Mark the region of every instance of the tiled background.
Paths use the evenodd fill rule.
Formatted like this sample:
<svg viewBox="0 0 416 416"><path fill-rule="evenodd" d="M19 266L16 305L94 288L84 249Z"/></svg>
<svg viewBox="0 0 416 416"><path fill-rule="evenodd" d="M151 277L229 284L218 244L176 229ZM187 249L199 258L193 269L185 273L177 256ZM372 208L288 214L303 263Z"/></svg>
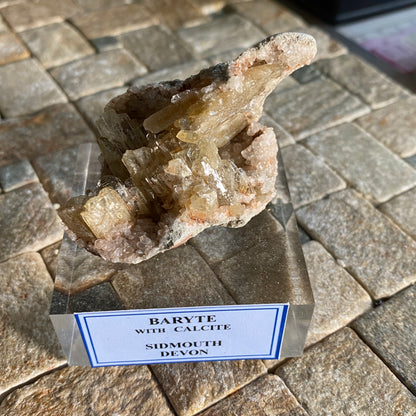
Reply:
<svg viewBox="0 0 416 416"><path fill-rule="evenodd" d="M349 52L328 35L272 0L242 1L208 0L147 0L137 1L99 0L0 0L0 373L1 415L147 415L292 415L416 415L416 288L412 285L416 280L416 100L413 95ZM270 34L290 30L303 31L315 35L319 52L315 62L287 79L267 101L265 120L276 129L300 226L304 252L315 295L316 307L304 356L282 362L240 361L93 369L66 367L47 314L62 229L55 210L69 195L77 144L94 140L94 122L107 101L131 85L189 76L203 67L235 56L242 50ZM103 273L92 260L88 267L99 275Z"/></svg>

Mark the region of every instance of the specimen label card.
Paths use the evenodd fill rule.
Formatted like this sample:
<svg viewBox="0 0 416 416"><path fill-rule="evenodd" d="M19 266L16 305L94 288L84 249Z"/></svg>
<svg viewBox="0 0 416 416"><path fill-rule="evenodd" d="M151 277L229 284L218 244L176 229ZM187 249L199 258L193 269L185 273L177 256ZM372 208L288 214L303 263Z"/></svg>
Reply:
<svg viewBox="0 0 416 416"><path fill-rule="evenodd" d="M266 304L264 305L235 305L119 311L79 313L75 315L92 367L177 362L247 359L275 359L279 358L289 304Z"/></svg>

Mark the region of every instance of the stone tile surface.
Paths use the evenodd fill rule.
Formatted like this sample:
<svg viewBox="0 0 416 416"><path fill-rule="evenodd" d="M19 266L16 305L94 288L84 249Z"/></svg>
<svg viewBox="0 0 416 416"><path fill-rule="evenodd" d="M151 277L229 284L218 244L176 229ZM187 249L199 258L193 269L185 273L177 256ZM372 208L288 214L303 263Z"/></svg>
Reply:
<svg viewBox="0 0 416 416"><path fill-rule="evenodd" d="M123 85L126 82L146 72L146 68L139 63L127 52L121 49L117 49L86 57L51 70L52 75L67 93L71 100L75 100L83 96L93 94L99 91Z"/></svg>
<svg viewBox="0 0 416 416"><path fill-rule="evenodd" d="M369 112L369 108L358 99L331 81L325 79L304 84L296 88L292 88L285 91L280 91L271 94L265 104L266 111L285 129L297 139L301 139L321 130L346 122L365 114Z"/></svg>
<svg viewBox="0 0 416 416"><path fill-rule="evenodd" d="M192 75L199 73L201 69L205 68L209 66L208 62L204 60L197 60L178 65L158 71L147 74L134 80L133 85L136 86L140 86L157 82L174 80L175 79L179 79L183 80L187 78Z"/></svg>
<svg viewBox="0 0 416 416"><path fill-rule="evenodd" d="M309 305L313 303L312 294L309 283L305 277L306 269L302 269L302 259L292 257L296 248L292 246L293 241L288 239L285 233L281 232L245 250L241 251L232 257L220 263L216 268L217 275L238 304L246 304L259 303L260 298L262 303L284 303L289 302L294 305L303 304Z"/></svg>
<svg viewBox="0 0 416 416"><path fill-rule="evenodd" d="M296 70L291 76L297 81L301 84L306 84L306 83L321 79L324 79L324 75L322 73L318 68L316 63L312 63L314 64L307 65Z"/></svg>
<svg viewBox="0 0 416 416"><path fill-rule="evenodd" d="M241 251L249 248L265 239L272 237L275 233L282 232L283 229L279 222L269 213L265 211L251 219L244 227L237 228L219 227L212 227L194 237L190 242L201 254L209 265L213 266L218 263L233 256Z"/></svg>
<svg viewBox="0 0 416 416"><path fill-rule="evenodd" d="M21 2L23 0L0 0L0 8L3 8L8 6L14 4Z"/></svg>
<svg viewBox="0 0 416 416"><path fill-rule="evenodd" d="M69 293L72 295L80 293L94 286L110 279L114 274L118 268L117 264L104 261L101 257L94 255L86 250L77 246L65 236L60 247L60 254L57 266L55 278L55 289L65 294Z"/></svg>
<svg viewBox="0 0 416 416"><path fill-rule="evenodd" d="M17 32L36 27L42 26L47 24L61 21L81 11L80 6L73 0L61 0L58 2L54 0L37 0L36 2L32 1L18 2L2 9L2 13L4 17L13 28Z"/></svg>
<svg viewBox="0 0 416 416"><path fill-rule="evenodd" d="M314 155L303 146L297 144L285 147L281 150L293 206L296 208L322 198L331 193L345 188L346 184L342 179L319 158Z"/></svg>
<svg viewBox="0 0 416 416"><path fill-rule="evenodd" d="M97 51L98 52L102 52L114 49L122 48L119 38L115 36L103 36L103 37L92 39L90 41L91 43Z"/></svg>
<svg viewBox="0 0 416 416"><path fill-rule="evenodd" d="M0 310L0 347L2 352L0 356L0 395L13 388L51 370L63 365L65 361L48 315L50 299L53 288L53 284L40 255L36 253L26 253L9 260L0 264L0 283L1 287L0 300L2 306ZM3 411L8 408L3 406ZM0 407L0 413L7 414L2 412Z"/></svg>
<svg viewBox="0 0 416 416"><path fill-rule="evenodd" d="M177 32L181 39L187 43L193 50L197 54L202 57L208 57L212 55L239 47L248 48L265 37L265 34L253 24L247 20L235 14L228 15L220 15L201 25L192 27L179 29Z"/></svg>
<svg viewBox="0 0 416 416"><path fill-rule="evenodd" d="M40 253L47 268L53 280L55 279L58 257L61 244L61 240L41 250Z"/></svg>
<svg viewBox="0 0 416 416"><path fill-rule="evenodd" d="M5 22L4 23L4 19L3 19L0 14L0 33L3 33L8 31L8 28Z"/></svg>
<svg viewBox="0 0 416 416"><path fill-rule="evenodd" d="M334 169L358 190L376 203L384 202L392 197L409 189L416 185L416 171L406 163L361 129L355 125L347 123L318 133L305 140L305 144L315 153L323 157L326 163Z"/></svg>
<svg viewBox="0 0 416 416"><path fill-rule="evenodd" d="M201 414L201 416L230 416L237 415L264 416L308 416L306 412L300 405L281 379L276 376L270 374L259 378L213 406Z"/></svg>
<svg viewBox="0 0 416 416"><path fill-rule="evenodd" d="M6 64L12 62L24 59L29 57L29 53L20 40L16 35L10 32L6 32L4 33L0 33L0 65Z"/></svg>
<svg viewBox="0 0 416 416"><path fill-rule="evenodd" d="M112 283L117 293L126 307L130 309L165 308L172 307L235 304L235 302L220 283L215 275L195 249L188 245L186 245L161 254L138 265L124 267L112 278Z"/></svg>
<svg viewBox="0 0 416 416"><path fill-rule="evenodd" d="M384 108L378 110L358 119L357 123L368 132L389 148L400 156L405 158L416 154L416 97L413 96L407 99L398 101Z"/></svg>
<svg viewBox="0 0 416 416"><path fill-rule="evenodd" d="M310 241L311 240L308 234L298 225L298 231L301 244L304 244Z"/></svg>
<svg viewBox="0 0 416 416"><path fill-rule="evenodd" d="M359 97L373 108L379 108L389 104L397 100L405 92L402 88L373 67L354 55L346 54L333 59L323 60L319 61L316 65L322 72L330 77L349 91Z"/></svg>
<svg viewBox="0 0 416 416"><path fill-rule="evenodd" d="M11 0L0 0L0 364L0 414L15 415L202 415L416 415L414 375L414 305L416 273L415 188L412 170L416 165L415 98L357 59L319 27L306 27L302 18L273 0ZM58 274L53 306L56 313L85 310L244 303L251 303L260 295L265 301L294 301L290 324L305 322L312 299L295 224L296 219L283 180L278 185L279 199L243 229L213 228L183 246L136 266L109 264L63 240L63 261L57 271L62 232L54 210L69 197L78 144L94 140L95 122L108 100L125 91L127 86L188 77L211 64L236 58L240 52L273 32L297 30L313 34L318 42L317 61L288 77L267 102L263 123L275 129L284 158L292 192L302 226L299 231L315 295L316 306L304 356L297 360L207 362L163 365L95 369L75 367L59 369L65 363L48 318L52 277ZM266 374L266 367L279 367L288 386L276 375ZM380 306L350 323L372 306L364 286ZM357 120L371 137L355 126L344 131L343 123ZM281 283L280 272L289 270L290 283ZM344 189L343 179L365 195ZM348 327L332 334L349 323L360 333L361 340ZM406 166L383 146L405 159ZM315 139L314 148L306 146Z"/></svg>
<svg viewBox="0 0 416 416"><path fill-rule="evenodd" d="M396 415L401 416L414 415L416 407L416 399L382 362L358 337L351 329L345 328L307 351L302 358L292 360L278 368L277 373L284 381L297 398L300 403L311 416L319 415L372 416L376 414L382 416Z"/></svg>
<svg viewBox="0 0 416 416"><path fill-rule="evenodd" d="M208 58L207 58L210 64L213 65L220 63L231 61L233 60L241 54L247 48L241 47L237 47L230 50L228 50L212 55Z"/></svg>
<svg viewBox="0 0 416 416"><path fill-rule="evenodd" d="M416 240L416 188L414 188L409 191L397 196L389 201L379 206L380 210L389 217L414 239Z"/></svg>
<svg viewBox="0 0 416 416"><path fill-rule="evenodd" d="M219 12L223 9L226 4L226 0L192 0L192 3L196 5L202 12L202 13L206 15L213 14Z"/></svg>
<svg viewBox="0 0 416 416"><path fill-rule="evenodd" d="M7 192L17 188L28 184L34 182L38 182L38 178L31 164L27 160L23 160L13 164L0 167L0 185L4 192Z"/></svg>
<svg viewBox="0 0 416 416"><path fill-rule="evenodd" d="M126 92L127 87L118 87L99 92L95 94L83 97L76 101L75 105L87 120L92 128L96 131L96 122L99 117L103 112L105 105L113 98Z"/></svg>
<svg viewBox="0 0 416 416"><path fill-rule="evenodd" d="M42 416L55 416L63 411L67 414L79 416L104 415L151 415L170 416L174 415L158 384L146 366L132 366L128 367L119 367L92 369L81 367L69 367L45 376L35 383L16 390L5 399L0 406L0 412L7 411L8 416L16 416L42 414Z"/></svg>
<svg viewBox="0 0 416 416"><path fill-rule="evenodd" d="M173 29L176 29L183 26L186 27L198 24L206 20L202 11L192 0L181 0L179 7L177 0L142 0L153 16L157 16L158 20L163 24Z"/></svg>
<svg viewBox="0 0 416 416"><path fill-rule="evenodd" d="M49 68L54 66L58 66L94 53L94 50L88 42L71 26L64 22L44 26L23 32L20 35L32 52L40 61L44 67Z"/></svg>
<svg viewBox="0 0 416 416"><path fill-rule="evenodd" d="M412 166L416 168L416 154L412 156L404 159L406 162L407 163Z"/></svg>
<svg viewBox="0 0 416 416"><path fill-rule="evenodd" d="M12 256L25 252L36 251L49 245L57 241L61 238L63 230L61 223L51 203L43 189L39 183L33 183L1 195L0 196L0 262Z"/></svg>
<svg viewBox="0 0 416 416"><path fill-rule="evenodd" d="M155 25L147 28L141 29L131 32L126 33L120 36L122 45L129 51L142 63L148 68L153 71L183 63L183 62L190 61L193 57L184 44L177 39L175 35L161 26Z"/></svg>
<svg viewBox="0 0 416 416"><path fill-rule="evenodd" d="M206 408L227 396L231 393L242 387L266 372L266 368L260 360L246 360L244 361L217 361L205 362L152 365L152 370L156 376L166 394L170 402L179 416L190 416Z"/></svg>
<svg viewBox="0 0 416 416"><path fill-rule="evenodd" d="M92 10L109 9L113 7L119 6L122 4L129 4L134 3L134 0L77 0L78 3L86 10L90 11Z"/></svg>
<svg viewBox="0 0 416 416"><path fill-rule="evenodd" d="M346 272L324 248L321 244L315 241L311 241L303 245L303 251L311 283L315 301L315 307L306 342L306 346L312 345L332 333L345 326L358 316L371 309L372 303L370 296L347 271Z"/></svg>
<svg viewBox="0 0 416 416"><path fill-rule="evenodd" d="M373 298L378 299L391 296L405 287L416 281L416 242L394 225L391 221L355 192L348 189L331 195L326 199L318 201L297 210L297 217L303 228L315 239L319 240L330 253L334 255L343 266L360 281Z"/></svg>
<svg viewBox="0 0 416 416"><path fill-rule="evenodd" d="M0 166L8 164L24 159L32 159L42 155L48 154L65 147L86 142L90 142L95 141L95 137L81 117L70 104L60 104L44 110L33 116L24 118L12 119L0 123Z"/></svg>
<svg viewBox="0 0 416 416"><path fill-rule="evenodd" d="M73 146L38 157L33 162L34 167L44 188L48 194L52 202L56 204L62 205L69 199L71 192L73 183L74 171L76 164L78 148L77 146Z"/></svg>
<svg viewBox="0 0 416 416"><path fill-rule="evenodd" d="M3 115L7 117L12 117L34 112L51 105L66 102L66 97L47 73L42 70L35 60L31 59L27 59L9 64L0 67L0 79L2 79L0 86L0 110Z"/></svg>
<svg viewBox="0 0 416 416"><path fill-rule="evenodd" d="M285 92L291 89L293 89L299 86L299 84L293 76L289 76L279 83L273 93L273 94ZM267 101L268 97L266 100Z"/></svg>
<svg viewBox="0 0 416 416"><path fill-rule="evenodd" d="M68 304L69 310L74 313L81 312L111 311L124 309L123 305L109 282L105 282L92 287L78 294L70 296Z"/></svg>
<svg viewBox="0 0 416 416"><path fill-rule="evenodd" d="M105 7L104 9L93 11L75 16L71 19L75 26L78 27L85 36L90 39L99 38L105 36L113 36L125 32L145 27L158 22L155 16L140 2L135 4L127 4L109 8Z"/></svg>
<svg viewBox="0 0 416 416"><path fill-rule="evenodd" d="M395 374L399 376L413 393L416 394L416 357L415 353L416 345L416 286L412 286L365 315L353 323L353 327L370 347L375 351L392 370Z"/></svg>
<svg viewBox="0 0 416 416"><path fill-rule="evenodd" d="M249 20L251 20L266 31L270 35L278 33L286 32L304 25L303 21L299 16L292 13L288 9L274 1L270 0L262 0L258 1L252 1L238 2L232 5L232 8Z"/></svg>

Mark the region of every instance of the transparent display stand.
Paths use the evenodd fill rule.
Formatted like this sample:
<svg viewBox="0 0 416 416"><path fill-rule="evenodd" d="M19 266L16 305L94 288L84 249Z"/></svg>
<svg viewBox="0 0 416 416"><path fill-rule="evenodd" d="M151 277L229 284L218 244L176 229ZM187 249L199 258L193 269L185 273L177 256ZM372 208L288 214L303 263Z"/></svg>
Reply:
<svg viewBox="0 0 416 416"><path fill-rule="evenodd" d="M60 250L50 313L51 319L69 365L99 366L256 358L269 359L298 356L302 354L314 304L312 293L299 239L295 216L290 200L282 161L279 154L279 173L276 185L279 196L266 209L242 228L215 227L205 231L182 246L161 254L138 265L130 265L107 263L82 249L65 236ZM101 172L98 146L90 143L80 145L74 177L72 196L84 194L95 187Z"/></svg>

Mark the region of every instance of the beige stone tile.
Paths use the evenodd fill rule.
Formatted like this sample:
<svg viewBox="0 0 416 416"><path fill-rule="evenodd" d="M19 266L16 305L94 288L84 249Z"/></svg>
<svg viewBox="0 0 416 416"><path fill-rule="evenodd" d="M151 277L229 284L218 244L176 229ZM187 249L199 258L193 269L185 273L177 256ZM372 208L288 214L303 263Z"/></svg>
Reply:
<svg viewBox="0 0 416 416"><path fill-rule="evenodd" d="M59 251L60 251L61 241L59 241L41 250L40 253L47 268L52 278L55 279L56 270L57 266Z"/></svg>
<svg viewBox="0 0 416 416"><path fill-rule="evenodd" d="M260 242L273 236L275 233L282 232L282 226L272 215L265 211L253 218L243 227L238 228L220 227L211 227L190 240L190 244L196 247L207 262L212 266L222 261L231 257L239 252L247 249Z"/></svg>
<svg viewBox="0 0 416 416"><path fill-rule="evenodd" d="M276 376L270 374L261 377L234 393L230 396L216 404L200 415L203 416L231 416L238 415L265 416L308 416L306 412L300 405L281 379Z"/></svg>
<svg viewBox="0 0 416 416"><path fill-rule="evenodd" d="M82 10L78 3L73 0L62 0L58 1L52 0L37 0L36 2L32 1L17 2L1 9L4 17L13 28L14 30L18 32L56 22L62 21L71 16L78 13Z"/></svg>
<svg viewBox="0 0 416 416"><path fill-rule="evenodd" d="M270 95L265 104L265 109L273 119L298 140L306 137L321 130L352 120L369 112L369 108L357 98L346 91L330 80L324 79L319 79L315 81L282 91L278 90Z"/></svg>
<svg viewBox="0 0 416 416"><path fill-rule="evenodd" d="M32 183L14 190L0 196L0 262L10 257L21 253L39 250L61 239L63 232L63 227L47 195L39 183Z"/></svg>
<svg viewBox="0 0 416 416"><path fill-rule="evenodd" d="M178 79L183 80L191 76L200 72L204 68L209 67L209 63L204 60L199 60L195 61L192 61L167 68L154 72L146 74L134 80L133 85L139 87L147 84L151 84L157 82L168 81Z"/></svg>
<svg viewBox="0 0 416 416"><path fill-rule="evenodd" d="M220 15L200 25L179 29L177 33L182 40L191 47L194 53L203 58L237 48L248 48L265 37L265 33L260 30L252 23L236 14Z"/></svg>
<svg viewBox="0 0 416 416"><path fill-rule="evenodd" d="M289 361L278 368L277 373L311 416L339 415L352 416L372 416L376 414L382 416L405 416L414 414L416 407L416 399L373 352L359 338L350 328L344 328L308 350L303 357Z"/></svg>
<svg viewBox="0 0 416 416"><path fill-rule="evenodd" d="M0 167L0 185L4 192L8 192L12 190L31 183L39 181L37 176L31 165L28 160L24 160L8 165Z"/></svg>
<svg viewBox="0 0 416 416"><path fill-rule="evenodd" d="M260 360L251 360L247 361L218 361L191 363L170 364L164 365L153 365L152 369L166 394L170 402L179 416L190 416L201 411L239 389L266 372L266 369Z"/></svg>
<svg viewBox="0 0 416 416"><path fill-rule="evenodd" d="M0 124L0 148L3 150L0 153L0 166L9 164L24 159L33 159L41 155L48 154L65 147L86 142L90 142L95 141L95 137L81 117L70 104L60 104L48 108L40 112L33 116L6 120Z"/></svg>
<svg viewBox="0 0 416 416"><path fill-rule="evenodd" d="M100 257L93 254L82 248L76 247L72 241L66 236L62 242L60 249L60 254L56 272L55 285L55 289L65 294L77 294L108 280L113 276L119 266L114 263L107 262ZM69 245L72 249L67 249Z"/></svg>
<svg viewBox="0 0 416 416"><path fill-rule="evenodd" d="M391 296L416 281L416 242L396 226L386 217L372 206L369 202L350 189L330 195L327 199L318 201L297 210L297 218L304 229L315 239L321 242L328 251L336 257L337 261L359 280L373 298L379 299Z"/></svg>
<svg viewBox="0 0 416 416"><path fill-rule="evenodd" d="M144 4L138 3L134 4L127 4L116 7L100 9L72 17L72 21L81 31L87 38L92 39L99 38L105 36L111 36L141 28L157 23L157 19Z"/></svg>
<svg viewBox="0 0 416 416"><path fill-rule="evenodd" d="M235 303L212 271L193 247L185 245L161 254L140 264L132 266L125 266L112 278L113 286L127 308L132 309L160 308L231 304Z"/></svg>
<svg viewBox="0 0 416 416"><path fill-rule="evenodd" d="M64 22L49 25L22 32L20 35L35 56L38 58L45 68L49 68L54 66L58 66L94 53L94 49L73 27Z"/></svg>
<svg viewBox="0 0 416 416"><path fill-rule="evenodd" d="M346 54L333 59L323 60L316 63L317 68L330 77L336 82L352 93L356 95L373 108L379 108L387 105L395 101L406 92L401 87L374 68L356 56L351 54Z"/></svg>
<svg viewBox="0 0 416 416"><path fill-rule="evenodd" d="M281 150L293 206L297 208L322 198L331 193L345 188L346 184L337 174L324 163L322 159L317 157L300 145L297 144L285 147Z"/></svg>
<svg viewBox="0 0 416 416"><path fill-rule="evenodd" d="M204 14L200 8L196 6L192 0L181 0L180 5L177 2L177 0L144 0L145 5L150 11L152 15L157 17L160 22L172 29L177 29L183 27L193 26L201 23L207 20L204 15Z"/></svg>
<svg viewBox="0 0 416 416"><path fill-rule="evenodd" d="M416 171L396 155L390 151L379 142L354 124L348 123L320 132L308 138L304 142L312 151L323 158L327 164L359 191L375 203L381 203L411 188L416 185Z"/></svg>
<svg viewBox="0 0 416 416"><path fill-rule="evenodd" d="M253 21L257 25L261 27L270 35L290 31L305 25L304 21L297 15L288 10L286 7L274 1L268 0L252 1L239 2L232 4L232 8L242 15L246 18Z"/></svg>
<svg viewBox="0 0 416 416"><path fill-rule="evenodd" d="M166 399L148 368L144 366L131 366L129 367L122 367L90 369L82 367L69 367L43 377L35 383L18 389L7 397L0 406L0 411L7 411L8 416L36 415L41 410L43 416L55 416L63 413L79 416L104 415L145 415L174 416Z"/></svg>
<svg viewBox="0 0 416 416"><path fill-rule="evenodd" d="M51 74L67 93L71 100L76 100L87 95L93 94L99 91L121 86L130 80L142 74L146 73L146 68L138 62L126 51L122 49L116 49L89 56L56 68L51 70Z"/></svg>
<svg viewBox="0 0 416 416"><path fill-rule="evenodd" d="M0 67L0 78L2 81L0 84L0 110L3 115L7 117L14 117L35 112L54 104L62 103L67 101L66 97L49 75L33 59L27 59L1 66Z"/></svg>
<svg viewBox="0 0 416 416"><path fill-rule="evenodd" d="M10 32L0 33L0 65L6 64L12 62L24 59L29 57L29 53L20 40L16 35Z"/></svg>
<svg viewBox="0 0 416 416"><path fill-rule="evenodd" d="M416 241L416 188L414 188L409 191L397 196L396 197L378 207L382 212L388 216Z"/></svg>
<svg viewBox="0 0 416 416"><path fill-rule="evenodd" d="M416 286L413 286L398 294L372 311L363 316L353 323L353 327L370 347L375 351L392 370L408 387L416 395L416 380L414 376L416 372L416 357L414 353L416 346Z"/></svg>
<svg viewBox="0 0 416 416"><path fill-rule="evenodd" d="M100 116L103 112L105 105L113 98L126 92L127 87L118 87L107 90L98 92L98 93L86 96L81 98L75 102L76 106L83 115L88 121L91 127L96 131L96 122Z"/></svg>
<svg viewBox="0 0 416 416"><path fill-rule="evenodd" d="M407 99L400 100L388 106L373 112L358 119L357 122L362 128L372 135L387 147L400 156L404 158L409 157L416 154L416 97L412 96Z"/></svg>
<svg viewBox="0 0 416 416"><path fill-rule="evenodd" d="M0 302L2 306L0 310L0 319L2 323L0 327L0 346L1 350L0 359L0 395L5 392L38 376L65 364L65 361L48 315L53 284L40 255L36 253L26 253L4 262L0 264ZM3 411L8 408L3 405Z"/></svg>
<svg viewBox="0 0 416 416"><path fill-rule="evenodd" d="M141 29L123 34L120 38L122 45L136 57L141 63L145 64L150 71L154 71L183 63L192 60L193 56L184 44L177 39L175 35L162 26L155 25L147 28Z"/></svg>
<svg viewBox="0 0 416 416"><path fill-rule="evenodd" d="M78 151L78 146L72 146L44 155L38 157L33 161L33 165L38 175L43 186L52 202L59 205L62 205L69 199L74 179L74 173Z"/></svg>
<svg viewBox="0 0 416 416"><path fill-rule="evenodd" d="M315 307L306 342L306 346L316 343L325 337L347 325L351 321L371 308L372 304L371 298L368 294L349 273L345 271L325 249L317 241L311 241L303 245L303 250L315 300Z"/></svg>

